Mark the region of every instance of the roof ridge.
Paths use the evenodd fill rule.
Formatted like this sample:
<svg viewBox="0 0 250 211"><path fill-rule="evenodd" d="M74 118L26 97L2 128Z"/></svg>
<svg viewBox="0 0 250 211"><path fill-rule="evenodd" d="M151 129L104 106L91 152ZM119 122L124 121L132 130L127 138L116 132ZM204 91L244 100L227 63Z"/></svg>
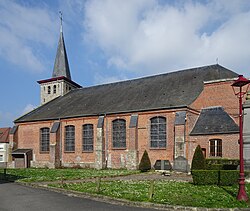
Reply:
<svg viewBox="0 0 250 211"><path fill-rule="evenodd" d="M116 84L123 83L127 83L131 82L136 81L158 77L169 75L175 74L188 71L193 71L199 69L211 68L215 66L218 66L228 70L230 70L218 64L214 64L212 65L207 65L196 67L188 68L186 69L176 70L169 72L157 74L146 76L135 78L124 80L113 82L101 84L98 84L91 86L78 88L80 89L84 89L98 87L106 86Z"/></svg>

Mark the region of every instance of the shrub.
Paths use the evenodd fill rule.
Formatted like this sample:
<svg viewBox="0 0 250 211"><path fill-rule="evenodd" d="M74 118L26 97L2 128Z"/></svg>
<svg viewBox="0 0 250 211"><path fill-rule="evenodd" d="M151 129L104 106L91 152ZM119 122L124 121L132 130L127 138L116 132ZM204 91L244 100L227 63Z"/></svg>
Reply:
<svg viewBox="0 0 250 211"><path fill-rule="evenodd" d="M224 186L228 186L233 185L238 183L239 173L239 171L235 170L223 170L219 171L219 185Z"/></svg>
<svg viewBox="0 0 250 211"><path fill-rule="evenodd" d="M222 170L223 169L223 165L221 164L209 164L211 165L206 165L206 170Z"/></svg>
<svg viewBox="0 0 250 211"><path fill-rule="evenodd" d="M205 163L205 159L201 148L200 145L198 145L195 150L194 155L192 161L191 171L196 170L201 170L205 169L206 165Z"/></svg>
<svg viewBox="0 0 250 211"><path fill-rule="evenodd" d="M235 159L219 158L207 158L206 160L206 164L209 165L215 164L230 165L237 165L238 167L239 163L239 159Z"/></svg>
<svg viewBox="0 0 250 211"><path fill-rule="evenodd" d="M145 150L141 159L139 166L139 170L143 172L149 171L151 168L151 162L148 155L147 151Z"/></svg>
<svg viewBox="0 0 250 211"><path fill-rule="evenodd" d="M219 172L220 171L214 170L194 170L192 171L193 183L196 185L216 185L218 184Z"/></svg>

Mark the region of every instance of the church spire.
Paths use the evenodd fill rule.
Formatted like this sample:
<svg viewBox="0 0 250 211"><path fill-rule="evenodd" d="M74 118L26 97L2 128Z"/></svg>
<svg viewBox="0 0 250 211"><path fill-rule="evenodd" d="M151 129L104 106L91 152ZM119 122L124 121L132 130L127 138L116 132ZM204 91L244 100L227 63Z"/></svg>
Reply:
<svg viewBox="0 0 250 211"><path fill-rule="evenodd" d="M53 72L52 76L53 78L58 77L64 76L65 77L71 80L71 76L69 67L67 55L64 41L62 23L62 13L60 10L60 19L61 23L60 28L60 35L58 45L57 52L55 60Z"/></svg>

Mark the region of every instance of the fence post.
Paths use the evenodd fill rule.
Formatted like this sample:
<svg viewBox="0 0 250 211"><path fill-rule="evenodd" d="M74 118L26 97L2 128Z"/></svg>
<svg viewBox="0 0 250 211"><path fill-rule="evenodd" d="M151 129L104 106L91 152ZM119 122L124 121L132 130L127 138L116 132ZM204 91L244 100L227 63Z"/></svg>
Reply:
<svg viewBox="0 0 250 211"><path fill-rule="evenodd" d="M101 177L97 177L97 185L96 189L97 193L100 193L101 179Z"/></svg>
<svg viewBox="0 0 250 211"><path fill-rule="evenodd" d="M149 195L149 200L151 201L153 199L154 191L154 180L151 180L150 182Z"/></svg>

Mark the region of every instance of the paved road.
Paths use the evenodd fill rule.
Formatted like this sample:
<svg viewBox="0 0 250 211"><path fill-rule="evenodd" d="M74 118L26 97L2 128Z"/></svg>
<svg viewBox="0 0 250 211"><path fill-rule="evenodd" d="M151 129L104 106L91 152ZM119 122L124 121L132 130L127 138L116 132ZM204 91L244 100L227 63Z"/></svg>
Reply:
<svg viewBox="0 0 250 211"><path fill-rule="evenodd" d="M127 210L132 211L155 211L154 209L150 209L131 207L119 205L115 205L102 202L93 201L93 200L74 197L71 197L63 194L45 190L41 189L28 187L24 186L14 183L5 183L0 181L0 210L3 211L57 211L79 211L77 210L86 211L123 211Z"/></svg>

